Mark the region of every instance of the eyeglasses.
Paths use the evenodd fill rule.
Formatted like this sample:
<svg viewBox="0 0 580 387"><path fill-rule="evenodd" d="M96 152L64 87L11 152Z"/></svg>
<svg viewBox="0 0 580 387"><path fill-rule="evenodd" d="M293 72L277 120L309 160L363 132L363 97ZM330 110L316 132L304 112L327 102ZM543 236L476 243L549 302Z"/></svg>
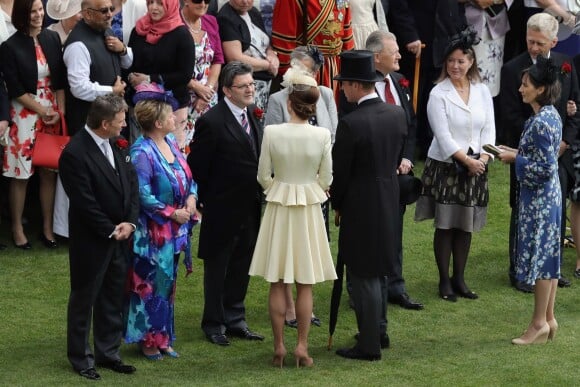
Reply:
<svg viewBox="0 0 580 387"><path fill-rule="evenodd" d="M112 13L114 12L116 8L113 6L109 6L111 7L106 7L98 9L91 8L87 8L85 9L100 13L103 15L107 15L108 13Z"/></svg>
<svg viewBox="0 0 580 387"><path fill-rule="evenodd" d="M251 82L251 83L240 85L234 85L230 86L233 88L242 89L248 89L255 88L256 86L256 82Z"/></svg>
<svg viewBox="0 0 580 387"><path fill-rule="evenodd" d="M204 4L209 4L211 0L191 0L193 4L200 4L204 2L206 3Z"/></svg>

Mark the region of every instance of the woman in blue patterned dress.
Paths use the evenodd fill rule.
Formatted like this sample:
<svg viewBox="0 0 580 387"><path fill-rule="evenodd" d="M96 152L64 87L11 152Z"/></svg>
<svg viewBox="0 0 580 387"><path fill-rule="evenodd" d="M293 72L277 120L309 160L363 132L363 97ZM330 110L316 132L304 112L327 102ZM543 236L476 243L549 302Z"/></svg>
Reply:
<svg viewBox="0 0 580 387"><path fill-rule="evenodd" d="M179 357L172 347L175 338L174 331L174 300L176 285L177 269L180 252L185 252L184 262L188 272L191 272L191 233L196 205L197 187L186 161L178 147L175 138L171 133L175 128L175 119L170 105L162 101L154 100L141 100L135 107L135 116L143 131L143 135L131 146L131 158L138 176L140 197L140 214L134 237L134 254L132 268L129 274L130 286L128 318L125 336L126 343L140 343L143 354L150 360L160 360L164 354L173 357Z"/></svg>
<svg viewBox="0 0 580 387"><path fill-rule="evenodd" d="M553 339L558 327L554 314L554 306L558 280L560 276L560 251L561 193L558 174L558 152L562 134L562 123L559 115L553 104L560 95L560 85L558 79L559 70L551 61L539 56L536 64L524 71L519 91L524 102L530 104L535 114L527 120L520 141L518 150L501 146L505 150L497 156L505 163L515 162L516 175L519 183L518 214L517 224L516 271L517 280L535 287L535 301L532 319L527 329L521 337L512 340L512 344L521 345L546 343L548 339Z"/></svg>

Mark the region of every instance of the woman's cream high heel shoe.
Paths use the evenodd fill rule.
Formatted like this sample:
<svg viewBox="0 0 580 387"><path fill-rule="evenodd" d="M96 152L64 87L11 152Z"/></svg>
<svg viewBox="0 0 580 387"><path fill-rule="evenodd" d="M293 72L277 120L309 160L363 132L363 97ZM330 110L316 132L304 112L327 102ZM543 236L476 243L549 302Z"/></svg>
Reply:
<svg viewBox="0 0 580 387"><path fill-rule="evenodd" d="M517 345L543 344L547 342L550 331L550 326L546 323L542 328L538 330L534 335L527 338L525 337L528 331L524 332L524 333L520 338L516 338L512 340L512 344Z"/></svg>
<svg viewBox="0 0 580 387"><path fill-rule="evenodd" d="M313 367L314 363L313 358L309 357L307 353L301 353L301 351L295 350L294 354L296 362L296 366L297 368L304 367Z"/></svg>
<svg viewBox="0 0 580 387"><path fill-rule="evenodd" d="M547 322L547 323L550 329L548 336L548 340L550 340L550 341L555 339L556 333L559 327L557 322L556 319L553 319Z"/></svg>

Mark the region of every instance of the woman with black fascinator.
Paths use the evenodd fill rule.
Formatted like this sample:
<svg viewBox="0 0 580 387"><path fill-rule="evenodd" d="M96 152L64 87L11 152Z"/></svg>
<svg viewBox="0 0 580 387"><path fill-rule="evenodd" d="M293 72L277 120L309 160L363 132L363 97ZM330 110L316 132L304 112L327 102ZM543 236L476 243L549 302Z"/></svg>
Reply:
<svg viewBox="0 0 580 387"><path fill-rule="evenodd" d="M478 43L475 30L467 29L451 37L445 52L442 72L430 94L427 109L428 118L434 137L429 149L422 178L423 190L416 206L415 220L434 219L434 252L439 274L439 295L445 301L457 302L457 296L476 300L479 296L470 290L465 283L464 276L473 231L478 231L485 225L489 195L488 191L487 164L491 156L482 149L483 144L494 144L495 138L494 109L489 89L481 82L473 46ZM453 277L449 275L451 257L453 257Z"/></svg>
<svg viewBox="0 0 580 387"><path fill-rule="evenodd" d="M558 112L553 105L560 95L560 84L558 80L559 68L553 64L551 60L538 56L537 63L523 72L521 85L519 91L524 102L532 107L534 115L527 120L517 150L500 145L503 150L498 156L504 163L515 163L516 176L519 184L516 258L516 272L517 280L534 287L534 309L531 322L521 337L511 340L514 345L542 344L554 338L558 327L554 314L554 306L558 280L560 276L560 257L561 193L558 174L558 152L562 134L562 123Z"/></svg>

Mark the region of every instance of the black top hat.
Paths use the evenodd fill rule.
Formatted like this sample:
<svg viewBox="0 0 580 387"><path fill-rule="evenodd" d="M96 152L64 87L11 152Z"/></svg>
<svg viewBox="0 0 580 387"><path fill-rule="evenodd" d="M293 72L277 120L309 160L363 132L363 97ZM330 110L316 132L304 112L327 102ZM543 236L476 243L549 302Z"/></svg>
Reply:
<svg viewBox="0 0 580 387"><path fill-rule="evenodd" d="M413 176L412 172L408 174L399 174L398 177L400 197L400 204L408 205L414 203L419 197L422 190L422 184L421 180L414 176Z"/></svg>
<svg viewBox="0 0 580 387"><path fill-rule="evenodd" d="M374 55L371 51L363 50L350 50L340 54L341 59L340 64L341 72L333 78L334 80L341 81L377 82L384 79L385 76L375 70Z"/></svg>

